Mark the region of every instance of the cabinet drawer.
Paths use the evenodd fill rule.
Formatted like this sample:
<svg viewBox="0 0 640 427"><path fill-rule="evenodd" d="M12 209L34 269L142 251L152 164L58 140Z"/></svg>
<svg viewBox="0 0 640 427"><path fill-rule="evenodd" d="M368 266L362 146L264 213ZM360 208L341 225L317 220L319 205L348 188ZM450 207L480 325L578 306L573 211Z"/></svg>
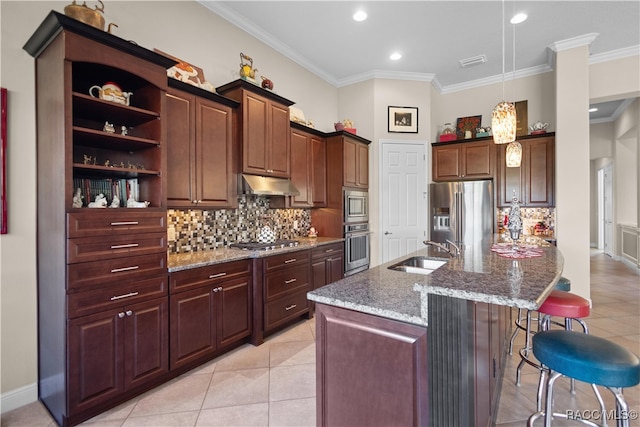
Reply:
<svg viewBox="0 0 640 427"><path fill-rule="evenodd" d="M303 250L301 251L290 252L282 254L266 257L264 260L264 270L267 272L279 268L286 267L290 267L303 264L308 264L310 261L310 250Z"/></svg>
<svg viewBox="0 0 640 427"><path fill-rule="evenodd" d="M309 285L309 265L299 265L297 266L272 272L265 275L265 300L269 301L301 288Z"/></svg>
<svg viewBox="0 0 640 427"><path fill-rule="evenodd" d="M322 258L334 255L337 255L338 252L342 253L344 249L344 242L339 242L341 243L336 243L325 245L312 249L312 259Z"/></svg>
<svg viewBox="0 0 640 427"><path fill-rule="evenodd" d="M170 274L170 289L171 293L180 292L186 290L214 284L244 275L249 275L251 272L251 261L247 259L238 261L230 262L175 272Z"/></svg>
<svg viewBox="0 0 640 427"><path fill-rule="evenodd" d="M265 330L268 330L300 315L308 310L309 304L306 294L310 289L310 287L307 288L284 298L265 304Z"/></svg>
<svg viewBox="0 0 640 427"><path fill-rule="evenodd" d="M166 211L142 211L142 209L86 209L90 212L69 213L67 216L67 233L69 238L80 237L86 237L106 235L157 232L166 232Z"/></svg>
<svg viewBox="0 0 640 427"><path fill-rule="evenodd" d="M68 263L82 262L121 257L126 257L167 251L166 232L152 233L110 236L106 238L92 237L76 238L67 240L67 255Z"/></svg>
<svg viewBox="0 0 640 427"><path fill-rule="evenodd" d="M164 275L154 278L135 282L127 284L114 286L108 285L102 288L84 292L69 294L67 298L68 302L69 319L95 313L96 312L112 309L155 298L163 297L167 295L167 286L168 276Z"/></svg>
<svg viewBox="0 0 640 427"><path fill-rule="evenodd" d="M67 265L68 287L69 290L81 290L84 288L94 287L102 285L111 285L168 274L166 263L166 252L163 253L89 262L73 264Z"/></svg>

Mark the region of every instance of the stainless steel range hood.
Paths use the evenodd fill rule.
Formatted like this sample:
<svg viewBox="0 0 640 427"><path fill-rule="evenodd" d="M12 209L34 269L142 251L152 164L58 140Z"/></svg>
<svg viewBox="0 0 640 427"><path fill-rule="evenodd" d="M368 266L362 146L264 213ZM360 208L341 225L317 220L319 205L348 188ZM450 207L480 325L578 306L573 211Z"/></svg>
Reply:
<svg viewBox="0 0 640 427"><path fill-rule="evenodd" d="M269 177L254 175L242 174L241 181L241 189L242 193L249 194L271 196L296 196L300 194L299 190L297 189L289 179L281 178Z"/></svg>

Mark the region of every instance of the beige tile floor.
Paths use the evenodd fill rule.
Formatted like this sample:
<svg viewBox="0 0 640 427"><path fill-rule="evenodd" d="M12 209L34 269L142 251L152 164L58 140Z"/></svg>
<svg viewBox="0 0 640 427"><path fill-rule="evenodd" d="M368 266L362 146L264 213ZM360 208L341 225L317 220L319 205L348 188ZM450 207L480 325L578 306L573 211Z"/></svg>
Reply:
<svg viewBox="0 0 640 427"><path fill-rule="evenodd" d="M260 347L245 345L124 404L85 422L82 426L152 426L156 427L193 426L315 426L315 327L313 319L297 324L271 337ZM608 338L640 354L640 278L631 269L600 254L591 256L591 288L594 308L587 321L592 334ZM538 374L534 367L524 366L521 387L515 387L515 369L520 357L515 354L508 360L496 424L500 427L524 426L528 417L535 409L535 396ZM3 427L24 426L56 426L41 403L36 402L2 415L0 423ZM563 412L564 408L581 410L596 409L597 405L588 385L578 384L576 395L570 395L567 381L557 385L556 411ZM640 386L625 390L625 396L635 414L640 410ZM524 344L524 334L520 333L516 341L516 349ZM576 425L558 419L553 426ZM607 392L604 396L609 408L612 400ZM640 420L631 421L631 426L640 426ZM543 425L540 419L535 425Z"/></svg>

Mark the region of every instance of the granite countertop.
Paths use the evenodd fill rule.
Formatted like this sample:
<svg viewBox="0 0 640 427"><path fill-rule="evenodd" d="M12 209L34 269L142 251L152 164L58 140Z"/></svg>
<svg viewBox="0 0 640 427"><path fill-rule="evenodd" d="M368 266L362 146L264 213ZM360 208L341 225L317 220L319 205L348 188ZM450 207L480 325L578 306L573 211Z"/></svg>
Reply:
<svg viewBox="0 0 640 427"><path fill-rule="evenodd" d="M493 239L474 246L463 247L460 256L452 258L444 251L431 246L309 292L308 299L320 303L340 307L423 326L427 326L427 302L429 294L433 294L526 309L537 309L551 291L561 275L564 262L562 255L556 248L541 240L542 256L523 259L505 258L490 250L492 245L501 239L497 234ZM425 256L429 258L447 260L445 264L428 275L416 274L387 269L387 267L412 256Z"/></svg>
<svg viewBox="0 0 640 427"><path fill-rule="evenodd" d="M298 246L288 247L265 251L252 251L227 247L206 251L175 254L168 254L168 272L173 272L222 263L251 258L260 258L283 253L308 249L312 249L319 246L344 241L343 237L319 237L315 238L301 237L294 238L299 242Z"/></svg>

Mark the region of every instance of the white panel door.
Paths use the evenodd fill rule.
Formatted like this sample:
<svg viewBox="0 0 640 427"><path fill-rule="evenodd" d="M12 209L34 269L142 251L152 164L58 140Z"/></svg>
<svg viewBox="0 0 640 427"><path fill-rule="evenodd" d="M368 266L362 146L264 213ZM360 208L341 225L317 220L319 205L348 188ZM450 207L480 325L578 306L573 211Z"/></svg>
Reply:
<svg viewBox="0 0 640 427"><path fill-rule="evenodd" d="M382 263L401 257L425 246L421 243L426 239L427 213L428 202L427 195L426 168L426 142L382 142L381 197L381 213Z"/></svg>

